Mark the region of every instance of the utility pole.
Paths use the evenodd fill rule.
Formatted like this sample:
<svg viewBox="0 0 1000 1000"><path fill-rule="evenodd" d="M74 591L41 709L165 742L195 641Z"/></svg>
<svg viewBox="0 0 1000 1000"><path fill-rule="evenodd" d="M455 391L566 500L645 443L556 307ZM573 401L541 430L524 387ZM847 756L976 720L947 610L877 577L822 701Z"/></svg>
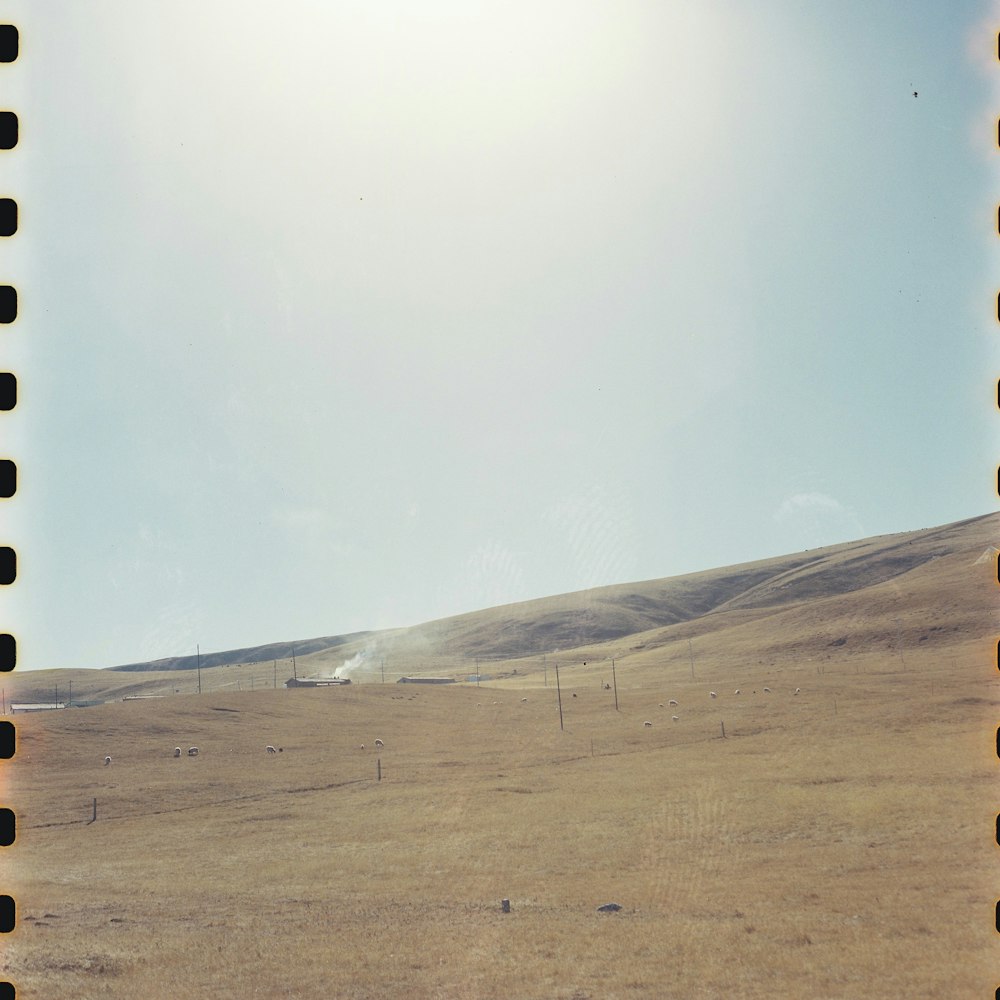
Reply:
<svg viewBox="0 0 1000 1000"><path fill-rule="evenodd" d="M561 701L561 691L559 677L558 664L556 664L555 668L557 688L557 695L559 708L560 722L560 726L561 732L564 728L563 711Z"/></svg>
<svg viewBox="0 0 1000 1000"><path fill-rule="evenodd" d="M616 678L615 665L615 661L616 660L612 659L613 682L614 688L614 692L616 712L620 710L619 707L617 689Z"/></svg>
<svg viewBox="0 0 1000 1000"><path fill-rule="evenodd" d="M200 644L196 644L197 665L198 687L198 693L201 694L202 690L201 680L200 665Z"/></svg>
<svg viewBox="0 0 1000 1000"><path fill-rule="evenodd" d="M273 680L274 685L274 689L276 689L276 658L273 662L274 682Z"/></svg>
<svg viewBox="0 0 1000 1000"><path fill-rule="evenodd" d="M297 680L297 671L295 655L295 648L292 644L291 651L292 649L293 669L293 677Z"/></svg>
<svg viewBox="0 0 1000 1000"><path fill-rule="evenodd" d="M543 660L544 682L544 686L547 687L547 666L546 657L543 653Z"/></svg>
<svg viewBox="0 0 1000 1000"><path fill-rule="evenodd" d="M692 681L694 678L694 665L692 643L689 637L689 652L690 666Z"/></svg>

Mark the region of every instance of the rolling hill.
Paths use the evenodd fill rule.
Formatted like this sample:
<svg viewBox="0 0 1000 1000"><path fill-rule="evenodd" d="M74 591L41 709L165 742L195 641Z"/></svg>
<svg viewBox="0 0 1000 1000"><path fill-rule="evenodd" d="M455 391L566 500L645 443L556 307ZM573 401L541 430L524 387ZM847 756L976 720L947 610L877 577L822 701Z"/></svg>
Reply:
<svg viewBox="0 0 1000 1000"><path fill-rule="evenodd" d="M594 666L625 657L633 669L655 670L674 660L706 661L720 652L776 665L790 658L829 660L882 650L897 655L947 650L992 635L1000 514L990 514L938 527L874 537L774 558L662 579L608 586L485 609L404 628L287 641L201 655L201 681L207 691L281 685L288 676L329 676L338 670L357 681L394 680L404 674L447 674L461 681L476 674L523 684L542 674L550 662ZM139 695L191 692L198 659L189 655L101 669L36 671L7 678L5 688L8 702L47 701L72 687L76 701L97 701Z"/></svg>
<svg viewBox="0 0 1000 1000"><path fill-rule="evenodd" d="M924 531L887 536L740 566L509 605L403 629L334 638L279 664L281 645L240 651L203 668L33 672L4 681L25 700L73 699L99 703L84 711L43 711L16 716L17 752L5 766L6 801L17 813L17 842L0 854L0 883L17 901L17 926L5 942L0 971L24 997L272 996L467 1000L489 996L547 998L742 997L748 1000L981 996L994 985L999 949L995 925L996 715L1000 703L995 640L997 515ZM318 676L340 670L359 684L276 690L293 670ZM403 673L447 674L461 683L421 687L389 683Z"/></svg>

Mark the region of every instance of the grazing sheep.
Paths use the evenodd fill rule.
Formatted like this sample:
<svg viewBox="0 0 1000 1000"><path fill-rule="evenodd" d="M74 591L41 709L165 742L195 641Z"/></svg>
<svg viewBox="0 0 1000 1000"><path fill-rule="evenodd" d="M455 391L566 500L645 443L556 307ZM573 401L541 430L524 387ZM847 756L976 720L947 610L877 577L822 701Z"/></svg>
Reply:
<svg viewBox="0 0 1000 1000"><path fill-rule="evenodd" d="M644 721L643 725L645 726L643 727L652 727L652 725L653 725L651 721Z"/></svg>
<svg viewBox="0 0 1000 1000"><path fill-rule="evenodd" d="M383 748L384 744L382 740L380 739L376 739L374 743L375 747L379 748Z"/></svg>
<svg viewBox="0 0 1000 1000"><path fill-rule="evenodd" d="M104 758L104 762L105 766L107 766L111 764L112 759L109 755Z"/></svg>
<svg viewBox="0 0 1000 1000"><path fill-rule="evenodd" d="M527 697L523 697L522 699L521 697L521 702L523 703L528 701L528 699Z"/></svg>
<svg viewBox="0 0 1000 1000"><path fill-rule="evenodd" d="M800 692L800 688L796 688L794 692L794 695L798 695Z"/></svg>
<svg viewBox="0 0 1000 1000"><path fill-rule="evenodd" d="M764 693L771 693L771 689L768 687L764 687L763 690Z"/></svg>
<svg viewBox="0 0 1000 1000"><path fill-rule="evenodd" d="M659 703L658 706L658 707L662 709L664 707L663 703Z"/></svg>
<svg viewBox="0 0 1000 1000"><path fill-rule="evenodd" d="M734 692L735 695L739 695L740 693L740 689L736 689Z"/></svg>
<svg viewBox="0 0 1000 1000"><path fill-rule="evenodd" d="M361 750L365 750L365 744L361 743L360 748Z"/></svg>
<svg viewBox="0 0 1000 1000"><path fill-rule="evenodd" d="M715 698L717 698L717 694L714 690L710 692L710 697L714 699Z"/></svg>
<svg viewBox="0 0 1000 1000"><path fill-rule="evenodd" d="M193 746L188 748L187 755L193 757L199 755L199 749L195 746Z"/></svg>
<svg viewBox="0 0 1000 1000"><path fill-rule="evenodd" d="M678 706L678 701L674 699L670 699L668 703L671 706Z"/></svg>
<svg viewBox="0 0 1000 1000"><path fill-rule="evenodd" d="M271 745L267 745L265 749L267 753L272 754L276 753L277 751L275 747Z"/></svg>
<svg viewBox="0 0 1000 1000"><path fill-rule="evenodd" d="M677 715L673 715L672 717L672 721L677 722L675 721L679 721L679 717Z"/></svg>
<svg viewBox="0 0 1000 1000"><path fill-rule="evenodd" d="M180 747L176 747L175 746L173 755L176 759L177 758L181 757L182 751Z"/></svg>

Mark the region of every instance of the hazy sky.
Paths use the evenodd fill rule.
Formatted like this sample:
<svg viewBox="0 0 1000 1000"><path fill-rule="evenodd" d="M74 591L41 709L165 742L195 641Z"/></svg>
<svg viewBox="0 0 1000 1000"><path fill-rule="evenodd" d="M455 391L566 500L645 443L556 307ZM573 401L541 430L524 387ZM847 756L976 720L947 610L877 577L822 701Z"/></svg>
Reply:
<svg viewBox="0 0 1000 1000"><path fill-rule="evenodd" d="M4 102L21 116L20 145L0 158L5 190L19 200L21 232L2 247L5 280L20 288L20 319L2 333L5 363L20 374L19 408L3 418L8 455L19 462L19 494L3 506L6 536L19 552L19 580L3 597L5 626L19 637L19 668L97 666L430 620L499 603L737 563L870 535L932 526L994 510L997 245L995 17L987 3L769 0L394 2L56 0L5 3L4 17L21 27L21 58L0 70Z"/></svg>

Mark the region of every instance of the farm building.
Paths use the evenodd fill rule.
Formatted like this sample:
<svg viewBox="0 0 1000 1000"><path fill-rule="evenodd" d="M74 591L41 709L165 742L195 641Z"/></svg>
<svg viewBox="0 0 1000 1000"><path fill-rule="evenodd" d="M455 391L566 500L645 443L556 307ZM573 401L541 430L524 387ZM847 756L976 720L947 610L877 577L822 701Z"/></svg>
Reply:
<svg viewBox="0 0 1000 1000"><path fill-rule="evenodd" d="M350 684L351 680L347 678L304 679L294 678L287 679L285 683L286 688L303 687L313 688L315 687L338 686Z"/></svg>
<svg viewBox="0 0 1000 1000"><path fill-rule="evenodd" d="M54 702L52 703L11 703L9 707L12 714L24 712L42 711L51 710L64 709L68 706L62 702Z"/></svg>
<svg viewBox="0 0 1000 1000"><path fill-rule="evenodd" d="M397 683L410 683L433 684L448 684L455 683L455 678L439 677L413 676L405 676L398 679Z"/></svg>

